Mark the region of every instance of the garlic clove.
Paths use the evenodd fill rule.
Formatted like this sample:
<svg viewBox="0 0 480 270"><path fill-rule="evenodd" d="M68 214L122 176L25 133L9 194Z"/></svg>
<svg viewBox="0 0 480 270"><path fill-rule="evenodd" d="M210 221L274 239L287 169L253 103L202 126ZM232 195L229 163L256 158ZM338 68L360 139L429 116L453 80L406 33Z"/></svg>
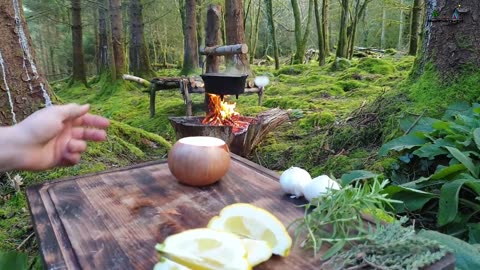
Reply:
<svg viewBox="0 0 480 270"><path fill-rule="evenodd" d="M308 184L311 180L310 174L305 170L301 168L297 167L291 167L283 172L280 177L280 184L282 189L285 193L294 195L295 197L299 197L303 196L303 192L304 186Z"/></svg>
<svg viewBox="0 0 480 270"><path fill-rule="evenodd" d="M335 189L337 190L341 188L339 184L326 175L322 175L315 178L307 184L304 188L303 194L308 201L310 201L315 198L322 196L328 193L330 189Z"/></svg>

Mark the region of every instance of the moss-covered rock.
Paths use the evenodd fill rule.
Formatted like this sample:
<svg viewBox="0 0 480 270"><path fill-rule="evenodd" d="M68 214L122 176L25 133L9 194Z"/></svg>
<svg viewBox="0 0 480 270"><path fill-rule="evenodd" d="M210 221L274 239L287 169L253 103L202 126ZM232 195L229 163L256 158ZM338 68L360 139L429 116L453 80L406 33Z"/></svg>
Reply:
<svg viewBox="0 0 480 270"><path fill-rule="evenodd" d="M382 59L370 58L364 58L359 61L358 68L373 74L378 74L385 75L394 73L396 70L393 64Z"/></svg>

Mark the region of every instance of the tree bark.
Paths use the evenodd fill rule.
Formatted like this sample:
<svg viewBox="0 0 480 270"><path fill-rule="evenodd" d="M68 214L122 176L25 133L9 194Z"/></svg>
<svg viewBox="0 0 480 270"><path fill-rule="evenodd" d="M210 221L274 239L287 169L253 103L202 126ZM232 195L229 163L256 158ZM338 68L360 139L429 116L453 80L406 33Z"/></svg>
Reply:
<svg viewBox="0 0 480 270"><path fill-rule="evenodd" d="M418 48L419 36L419 28L421 20L422 7L422 0L414 0L412 8L411 22L410 29L409 53L409 55L411 55L416 56Z"/></svg>
<svg viewBox="0 0 480 270"><path fill-rule="evenodd" d="M243 7L242 0L225 0L225 15L226 37L226 45L239 44L245 44L245 33L243 25ZM246 74L252 75L248 59L247 54L240 54L226 57L225 56L227 69L228 71L245 73Z"/></svg>
<svg viewBox="0 0 480 270"><path fill-rule="evenodd" d="M299 64L303 63L304 58L306 49L306 44L308 40L312 18L313 8L313 0L309 0L309 5L307 19L307 23L302 37L302 32L301 15L298 0L291 0L292 8L293 8L294 20L296 51L294 59L294 64Z"/></svg>
<svg viewBox="0 0 480 270"><path fill-rule="evenodd" d="M320 19L318 0L314 0L314 8L316 23L317 32L318 46L319 54L318 59L320 67L321 66L325 65L325 47L324 49L325 44L324 41L323 28L321 24L321 17Z"/></svg>
<svg viewBox="0 0 480 270"><path fill-rule="evenodd" d="M71 0L71 18L72 24L71 28L72 30L72 34L73 68L72 80L73 82L77 81L82 83L85 85L87 84L86 77L85 65L83 47L82 21L81 18L81 0Z"/></svg>
<svg viewBox="0 0 480 270"><path fill-rule="evenodd" d="M130 72L135 75L145 77L150 77L154 75L150 67L150 62L148 56L147 48L145 42L144 32L143 13L143 6L141 0L130 0L129 14L130 30L129 57Z"/></svg>
<svg viewBox="0 0 480 270"><path fill-rule="evenodd" d="M324 47L325 49L325 55L329 56L331 47L330 44L330 30L329 26L330 22L329 18L330 12L329 7L330 9L330 0L323 0L322 7L322 17L323 25L322 23L323 28L322 30Z"/></svg>
<svg viewBox="0 0 480 270"><path fill-rule="evenodd" d="M337 44L336 57L345 58L347 57L347 45L348 47L347 40L347 26L348 18L349 0L342 0L341 7L342 8L341 15L340 26L338 42Z"/></svg>
<svg viewBox="0 0 480 270"><path fill-rule="evenodd" d="M204 46L205 40L204 42L205 37L204 28L205 23L204 16L204 0L197 0L197 10L196 14L197 18L197 27L196 31L197 37L197 44L198 48ZM199 67L203 67L204 65L203 58L199 53L198 55L198 59Z"/></svg>
<svg viewBox="0 0 480 270"><path fill-rule="evenodd" d="M113 58L115 70L113 76L116 79L121 79L126 70L125 63L124 43L123 34L123 18L121 6L121 0L109 0L110 8L111 32L112 36Z"/></svg>
<svg viewBox="0 0 480 270"><path fill-rule="evenodd" d="M221 5L216 5L210 4L207 13L206 31L205 46L212 47L216 46L220 43L221 39L221 20L222 16L221 11ZM211 55L207 55L206 60L206 66L205 73L218 73L219 71L220 60L218 56Z"/></svg>
<svg viewBox="0 0 480 270"><path fill-rule="evenodd" d="M250 38L253 39L252 45L250 48L250 64L253 64L253 61L255 57L258 40L259 26L259 20L261 8L261 1L258 1L257 11L255 17L254 16L255 21L253 25L251 26L254 31L254 36Z"/></svg>
<svg viewBox="0 0 480 270"><path fill-rule="evenodd" d="M399 31L397 49L400 50L401 50L403 46L403 31L404 15L403 8L404 0L400 0L400 9L399 26Z"/></svg>
<svg viewBox="0 0 480 270"><path fill-rule="evenodd" d="M278 46L276 38L275 27L273 16L273 11L272 0L265 0L266 11L267 15L268 27L269 33L272 40L273 45L273 49L275 65L275 69L278 70L280 66L279 61L279 55Z"/></svg>
<svg viewBox="0 0 480 270"><path fill-rule="evenodd" d="M480 3L476 0L464 0L461 4L460 21L451 21L453 10L458 7L458 3L444 0L428 0L426 7L426 22L423 40L422 41L422 50L417 58L421 61L419 68L420 73L427 62L431 63L438 73L442 80L449 82L454 78L472 72L476 72L480 67L480 50L478 46L480 42L480 9ZM438 12L438 16L434 16L434 12Z"/></svg>
<svg viewBox="0 0 480 270"><path fill-rule="evenodd" d="M385 48L385 43L386 25L386 18L387 20L386 7L385 0L384 0L382 6L382 16L381 31L380 48Z"/></svg>
<svg viewBox="0 0 480 270"><path fill-rule="evenodd" d="M181 74L187 75L192 73L199 67L198 58L198 49L197 36L196 29L197 31L196 10L196 0L186 0L185 3L185 20L184 53L183 66Z"/></svg>
<svg viewBox="0 0 480 270"><path fill-rule="evenodd" d="M360 18L362 17L365 12L368 5L372 0L364 0L364 2L361 2L361 0L356 0L355 7L353 11L353 18L350 27L350 35L348 39L348 58L350 59L353 57L354 49L356 38L357 29Z"/></svg>
<svg viewBox="0 0 480 270"><path fill-rule="evenodd" d="M38 109L43 106L50 106L52 103L50 90L42 72L35 61L35 54L24 17L21 0L14 0L12 1L5 1L0 4L0 41L0 126L11 125L19 122Z"/></svg>
<svg viewBox="0 0 480 270"><path fill-rule="evenodd" d="M110 65L109 43L109 39L107 23L107 13L106 4L107 4L105 0L102 0L102 5L98 5L98 37L97 70L99 75L107 71L109 71Z"/></svg>

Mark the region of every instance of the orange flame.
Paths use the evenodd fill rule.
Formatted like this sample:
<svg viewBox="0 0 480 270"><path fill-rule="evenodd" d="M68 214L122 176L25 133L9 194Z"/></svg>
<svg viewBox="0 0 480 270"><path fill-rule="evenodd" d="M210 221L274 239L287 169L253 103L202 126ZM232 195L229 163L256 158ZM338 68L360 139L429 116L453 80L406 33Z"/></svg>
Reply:
<svg viewBox="0 0 480 270"><path fill-rule="evenodd" d="M208 94L209 100L209 112L202 122L202 124L212 125L227 126L233 126L233 133L238 133L248 128L249 123L245 121L240 121L240 114L235 111L236 103L231 103L224 101L222 101L220 96L212 94Z"/></svg>

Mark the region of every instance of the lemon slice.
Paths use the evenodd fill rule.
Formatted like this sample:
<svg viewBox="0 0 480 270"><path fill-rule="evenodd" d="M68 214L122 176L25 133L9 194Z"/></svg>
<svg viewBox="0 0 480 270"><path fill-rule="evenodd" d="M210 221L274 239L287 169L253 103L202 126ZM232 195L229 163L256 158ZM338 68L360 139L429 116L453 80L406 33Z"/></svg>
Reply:
<svg viewBox="0 0 480 270"><path fill-rule="evenodd" d="M218 216L213 217L209 222L207 227L212 229L234 233L247 238L266 241L272 249L272 253L281 256L288 256L292 244L292 240L285 227L273 214L261 208L245 203L236 203L223 208Z"/></svg>
<svg viewBox="0 0 480 270"><path fill-rule="evenodd" d="M252 267L257 265L268 260L272 255L272 250L271 248L266 241L249 239L245 238L246 239L242 239L242 241L247 251L247 260Z"/></svg>
<svg viewBox="0 0 480 270"><path fill-rule="evenodd" d="M196 270L250 270L251 267L247 260L247 253L242 241L239 237L231 233L217 231L205 228L200 229L192 229L167 237L162 244L157 244L156 248L162 256L186 267Z"/></svg>
<svg viewBox="0 0 480 270"><path fill-rule="evenodd" d="M161 258L161 261L156 264L155 265L153 269L154 270L191 270L191 269L180 264L174 262L170 260L163 258Z"/></svg>

